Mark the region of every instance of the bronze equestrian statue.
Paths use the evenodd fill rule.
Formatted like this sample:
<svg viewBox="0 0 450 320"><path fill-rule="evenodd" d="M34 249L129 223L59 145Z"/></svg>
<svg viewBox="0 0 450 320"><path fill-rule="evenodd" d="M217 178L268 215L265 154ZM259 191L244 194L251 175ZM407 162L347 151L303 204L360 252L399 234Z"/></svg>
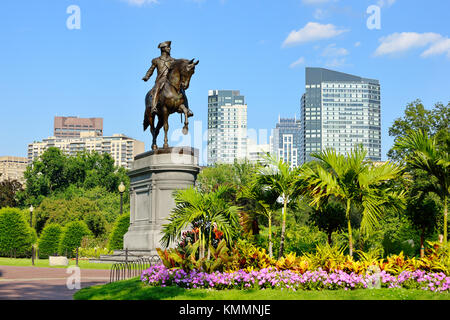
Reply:
<svg viewBox="0 0 450 320"><path fill-rule="evenodd" d="M182 59L175 59L170 56L171 45L171 41L167 41L159 44L158 46L161 50L161 56L152 60L151 66L142 80L148 81L156 67L157 71L157 76L154 87L148 92L145 98L144 132L150 125L150 130L153 138L152 143L152 149L156 151L157 147L156 140L161 128L164 127L165 136L163 148L169 148L167 134L169 126L168 121L169 115L176 112L186 116L183 129L183 134L188 134L188 118L194 116L189 107L185 91L189 86L190 80L195 71L195 67L200 61L194 62L194 59L190 60ZM158 121L155 128L154 121L156 116L158 116Z"/></svg>

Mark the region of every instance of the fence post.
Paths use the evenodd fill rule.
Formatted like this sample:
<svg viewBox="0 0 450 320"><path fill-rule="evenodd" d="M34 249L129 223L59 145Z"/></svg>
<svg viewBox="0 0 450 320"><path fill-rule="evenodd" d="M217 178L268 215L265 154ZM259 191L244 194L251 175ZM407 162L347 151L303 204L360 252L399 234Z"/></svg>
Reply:
<svg viewBox="0 0 450 320"><path fill-rule="evenodd" d="M79 253L79 249L77 246L76 253L76 265L78 268L78 261Z"/></svg>
<svg viewBox="0 0 450 320"><path fill-rule="evenodd" d="M32 266L34 266L34 246L32 246L31 251Z"/></svg>
<svg viewBox="0 0 450 320"><path fill-rule="evenodd" d="M126 248L125 251L125 261L127 264L128 260L128 248Z"/></svg>

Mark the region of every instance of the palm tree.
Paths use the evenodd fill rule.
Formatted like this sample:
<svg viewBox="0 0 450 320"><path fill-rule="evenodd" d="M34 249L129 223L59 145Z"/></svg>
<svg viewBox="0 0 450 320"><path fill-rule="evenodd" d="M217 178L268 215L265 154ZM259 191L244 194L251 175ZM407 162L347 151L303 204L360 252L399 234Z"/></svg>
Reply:
<svg viewBox="0 0 450 320"><path fill-rule="evenodd" d="M282 225L280 245L278 259L282 257L284 249L284 245L286 224L287 207L289 202L297 198L300 194L301 189L297 183L297 179L299 171L299 168L291 168L290 164L274 158L273 156L267 155L265 159L267 162L266 166L260 169L257 178L257 182L262 188L266 188L273 192L281 201L283 206L282 217Z"/></svg>
<svg viewBox="0 0 450 320"><path fill-rule="evenodd" d="M223 233L223 236L227 244L231 245L232 239L238 232L239 225L237 212L238 206L230 206L224 199L226 194L230 192L230 188L225 186L219 186L216 191L208 193L202 193L192 187L182 190L175 191L175 203L176 205L169 218L169 223L163 226L163 236L160 242L167 247L173 241L181 236L183 230L193 223L198 224L200 245L199 248L200 258L205 257L205 245L208 244L208 259L210 254L210 247L212 239L212 230L214 226Z"/></svg>
<svg viewBox="0 0 450 320"><path fill-rule="evenodd" d="M448 209L447 205L450 188L450 174L449 170L450 164L450 160L447 146L438 147L435 137L429 137L424 131L421 130L417 131L410 131L405 137L400 137L394 146L395 149L403 151L409 151L405 159L407 164L413 169L421 169L437 179L437 183L435 186L435 192L439 195L443 202L444 210L444 244L447 244L447 221Z"/></svg>
<svg viewBox="0 0 450 320"><path fill-rule="evenodd" d="M277 200L279 196L277 192L270 188L262 186L257 182L259 181L255 179L242 189L238 196L241 200L250 200L252 207L251 211L256 214L265 216L268 220L268 224L269 244L268 248L269 256L273 258L272 241L272 218L273 212L277 209L278 205Z"/></svg>
<svg viewBox="0 0 450 320"><path fill-rule="evenodd" d="M315 165L306 166L302 169L300 183L307 185L312 199L311 205L317 206L329 196L333 196L345 206L349 238L349 254L353 255L352 231L350 220L350 212L352 207L359 208L362 212L361 231L367 234L371 233L386 209L400 209L403 204L403 193L398 193L385 186L384 182L397 178L400 174L400 168L389 162L379 166L371 165L365 158L368 152L358 145L345 156L338 153L333 149L327 149L311 155L319 160Z"/></svg>

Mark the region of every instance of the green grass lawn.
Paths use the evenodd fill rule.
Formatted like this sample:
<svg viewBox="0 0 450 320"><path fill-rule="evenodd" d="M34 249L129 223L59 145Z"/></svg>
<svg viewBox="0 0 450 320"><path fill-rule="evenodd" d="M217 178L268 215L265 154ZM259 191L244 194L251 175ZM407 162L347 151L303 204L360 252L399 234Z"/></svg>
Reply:
<svg viewBox="0 0 450 320"><path fill-rule="evenodd" d="M30 258L4 258L0 257L0 266L32 266L32 262ZM97 263L90 263L85 260L79 260L78 266L82 269L104 269L108 270L111 268L111 264ZM37 267L65 268L68 266L49 266L49 259L37 259L34 266ZM76 260L69 259L69 266L76 266Z"/></svg>
<svg viewBox="0 0 450 320"><path fill-rule="evenodd" d="M295 292L283 290L268 289L264 290L219 290L193 289L189 290L176 287L151 287L141 282L138 278L116 282L104 285L95 286L82 289L74 294L74 299L79 300L450 300L450 293L436 293L420 290L394 289L361 289L349 291L344 290L304 291L299 291Z"/></svg>

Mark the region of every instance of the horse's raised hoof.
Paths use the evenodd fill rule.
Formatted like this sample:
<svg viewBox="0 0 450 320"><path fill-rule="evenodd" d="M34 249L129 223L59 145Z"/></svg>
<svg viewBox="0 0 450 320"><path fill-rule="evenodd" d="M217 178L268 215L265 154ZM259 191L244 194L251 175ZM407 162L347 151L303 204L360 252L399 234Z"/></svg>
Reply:
<svg viewBox="0 0 450 320"><path fill-rule="evenodd" d="M194 115L192 111L189 110L187 115L189 116L187 117L192 117Z"/></svg>
<svg viewBox="0 0 450 320"><path fill-rule="evenodd" d="M189 134L188 133L188 127L186 126L184 126L182 130L182 133L185 135Z"/></svg>

